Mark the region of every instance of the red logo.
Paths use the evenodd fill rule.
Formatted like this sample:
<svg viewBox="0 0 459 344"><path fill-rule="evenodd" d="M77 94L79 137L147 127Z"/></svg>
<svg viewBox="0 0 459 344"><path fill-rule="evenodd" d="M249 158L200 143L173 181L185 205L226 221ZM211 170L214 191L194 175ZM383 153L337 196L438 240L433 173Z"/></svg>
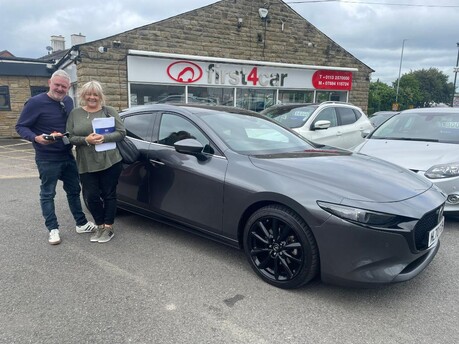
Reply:
<svg viewBox="0 0 459 344"><path fill-rule="evenodd" d="M313 86L317 89L342 90L351 90L352 86L352 72L343 71L323 70L317 70L313 75L312 80Z"/></svg>
<svg viewBox="0 0 459 344"><path fill-rule="evenodd" d="M192 62L186 61L178 61L171 64L167 67L167 73L170 78L178 82L183 83L192 83L198 81L202 77L203 73L201 67L196 64Z"/></svg>

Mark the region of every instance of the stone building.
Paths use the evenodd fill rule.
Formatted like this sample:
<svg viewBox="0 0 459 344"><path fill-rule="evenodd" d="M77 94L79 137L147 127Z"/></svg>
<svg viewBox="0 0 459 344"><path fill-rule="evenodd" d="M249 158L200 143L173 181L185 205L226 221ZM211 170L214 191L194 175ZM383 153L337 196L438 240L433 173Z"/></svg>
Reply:
<svg viewBox="0 0 459 344"><path fill-rule="evenodd" d="M366 111L367 107L371 68L364 64L303 18L284 2L279 0L222 0L212 4L163 20L95 41L73 45L53 67L68 71L72 78L72 87L70 94L75 100L79 85L93 79L100 81L104 86L108 104L120 110L131 106L154 102L176 101L214 103L239 106L258 111L277 102L318 102L326 100L350 101ZM0 111L2 129L0 136L9 134L21 109L12 107L8 118ZM0 74L0 87L3 78Z"/></svg>

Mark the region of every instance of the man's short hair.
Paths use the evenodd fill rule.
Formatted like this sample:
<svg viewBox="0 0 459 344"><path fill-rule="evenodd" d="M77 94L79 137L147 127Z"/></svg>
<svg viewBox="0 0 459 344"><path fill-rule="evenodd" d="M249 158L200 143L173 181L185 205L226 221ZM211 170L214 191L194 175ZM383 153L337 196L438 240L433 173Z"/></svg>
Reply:
<svg viewBox="0 0 459 344"><path fill-rule="evenodd" d="M69 84L71 80L69 74L63 70L62 69L58 69L52 74L51 79L55 77L61 77L67 79L69 82Z"/></svg>

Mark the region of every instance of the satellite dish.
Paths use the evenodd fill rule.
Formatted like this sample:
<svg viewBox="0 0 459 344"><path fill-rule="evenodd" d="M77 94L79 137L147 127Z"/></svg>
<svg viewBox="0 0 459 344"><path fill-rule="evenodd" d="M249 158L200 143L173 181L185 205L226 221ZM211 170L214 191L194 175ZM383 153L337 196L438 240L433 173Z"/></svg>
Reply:
<svg viewBox="0 0 459 344"><path fill-rule="evenodd" d="M52 51L54 49L50 46L46 46L46 50L48 51Z"/></svg>

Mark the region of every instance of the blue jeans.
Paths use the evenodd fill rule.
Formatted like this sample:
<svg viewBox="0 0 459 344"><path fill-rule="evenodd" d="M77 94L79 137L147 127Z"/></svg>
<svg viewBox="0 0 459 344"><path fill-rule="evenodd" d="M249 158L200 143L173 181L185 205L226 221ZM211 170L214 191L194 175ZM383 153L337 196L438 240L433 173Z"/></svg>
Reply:
<svg viewBox="0 0 459 344"><path fill-rule="evenodd" d="M58 180L63 181L63 188L66 193L69 207L77 226L86 224L87 220L85 215L82 210L80 195L81 187L80 188L78 169L74 159L70 159L63 161L54 161L36 160L36 162L41 182L40 191L40 203L47 230L59 229L59 226L55 212L55 207L54 198L56 194L56 188Z"/></svg>

